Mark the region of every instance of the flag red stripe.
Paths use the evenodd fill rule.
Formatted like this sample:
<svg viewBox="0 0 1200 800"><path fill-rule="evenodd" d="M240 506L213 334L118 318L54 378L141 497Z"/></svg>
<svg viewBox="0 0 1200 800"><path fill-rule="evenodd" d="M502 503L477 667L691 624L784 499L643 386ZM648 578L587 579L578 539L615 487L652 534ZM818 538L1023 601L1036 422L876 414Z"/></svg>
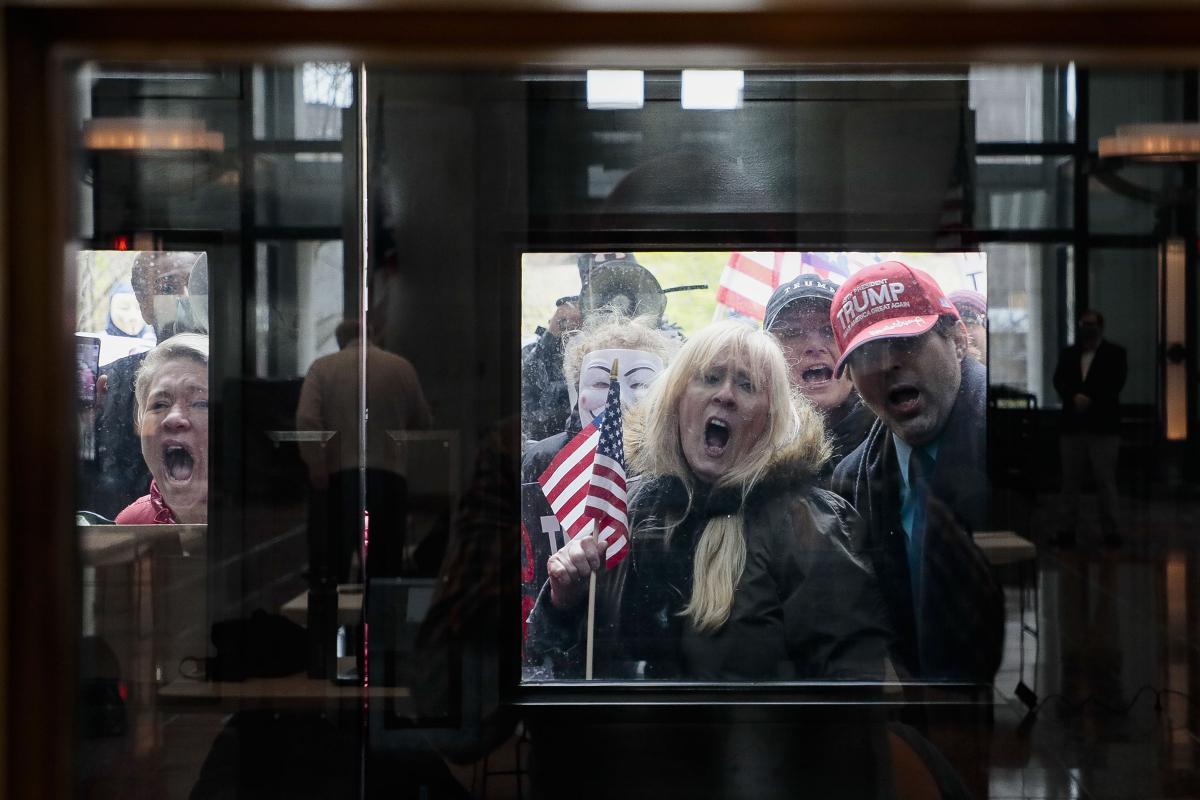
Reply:
<svg viewBox="0 0 1200 800"><path fill-rule="evenodd" d="M610 456L604 453L598 453L595 458L597 470L604 470L604 477L609 477L614 475L619 476L622 481L625 477L625 473L621 464Z"/></svg>
<svg viewBox="0 0 1200 800"><path fill-rule="evenodd" d="M580 450L587 447L596 431L595 425L589 424L559 451L550 464L537 480L545 487L550 482L556 472ZM585 450L581 457L583 461L590 462L594 456L594 448L591 453ZM554 481L551 486L555 485L561 481Z"/></svg>
<svg viewBox="0 0 1200 800"><path fill-rule="evenodd" d="M564 528L564 532L569 538L573 538L587 525L591 518L587 513L581 513L572 520L572 515L578 510L586 512L585 502L589 493L589 487L585 484L566 502L560 505L561 510L556 510L556 515Z"/></svg>
<svg viewBox="0 0 1200 800"><path fill-rule="evenodd" d="M556 505L559 496L581 475L591 467L593 460L589 457L584 457L556 482L544 487L544 491L552 506Z"/></svg>
<svg viewBox="0 0 1200 800"><path fill-rule="evenodd" d="M626 557L629 551L628 540L624 535L612 543L606 551L606 567L611 568L615 566Z"/></svg>
<svg viewBox="0 0 1200 800"><path fill-rule="evenodd" d="M607 543L615 538L627 535L627 528L618 522L614 522L605 527L599 538L603 542Z"/></svg>
<svg viewBox="0 0 1200 800"><path fill-rule="evenodd" d="M609 480L615 483L625 484L625 475L623 471L612 468L598 458L595 463L593 473L593 478L597 477Z"/></svg>
<svg viewBox="0 0 1200 800"><path fill-rule="evenodd" d="M717 301L733 309L739 313L759 319L764 319L766 307L724 287L719 287L717 294Z"/></svg>
<svg viewBox="0 0 1200 800"><path fill-rule="evenodd" d="M625 498L621 495L618 495L603 487L592 485L590 491L590 496L596 498L624 511L627 511Z"/></svg>
<svg viewBox="0 0 1200 800"><path fill-rule="evenodd" d="M777 272L765 266L750 258L735 252L731 257L728 263L728 267L744 274L774 289Z"/></svg>
<svg viewBox="0 0 1200 800"><path fill-rule="evenodd" d="M573 439L561 449L548 466L539 477L539 482L544 482L549 480L553 476L554 472L562 466L562 464L568 460L581 445L576 439Z"/></svg>

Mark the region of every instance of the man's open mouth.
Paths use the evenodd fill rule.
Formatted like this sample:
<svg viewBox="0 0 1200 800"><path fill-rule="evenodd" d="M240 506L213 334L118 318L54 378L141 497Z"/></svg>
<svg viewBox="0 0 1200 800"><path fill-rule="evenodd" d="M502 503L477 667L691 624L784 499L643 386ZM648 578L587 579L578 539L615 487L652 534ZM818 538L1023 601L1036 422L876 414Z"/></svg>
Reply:
<svg viewBox="0 0 1200 800"><path fill-rule="evenodd" d="M806 384L822 383L827 382L833 378L833 371L830 366L822 365L818 365L804 370L801 375L802 381Z"/></svg>
<svg viewBox="0 0 1200 800"><path fill-rule="evenodd" d="M919 409L920 401L920 391L914 386L899 386L890 390L887 396L889 406L898 413L903 414L913 413Z"/></svg>
<svg viewBox="0 0 1200 800"><path fill-rule="evenodd" d="M175 443L165 445L163 452L163 462L167 476L171 481L182 482L189 480L193 474L195 462L194 456L190 449L184 445Z"/></svg>
<svg viewBox="0 0 1200 800"><path fill-rule="evenodd" d="M715 458L721 457L729 442L732 430L726 421L713 417L706 421L704 432L705 451L708 456Z"/></svg>

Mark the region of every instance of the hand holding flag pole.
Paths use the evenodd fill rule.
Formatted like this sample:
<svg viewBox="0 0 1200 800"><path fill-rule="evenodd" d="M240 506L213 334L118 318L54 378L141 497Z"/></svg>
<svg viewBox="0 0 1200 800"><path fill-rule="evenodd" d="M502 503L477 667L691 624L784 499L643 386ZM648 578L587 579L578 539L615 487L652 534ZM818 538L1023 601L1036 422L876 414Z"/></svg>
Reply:
<svg viewBox="0 0 1200 800"><path fill-rule="evenodd" d="M595 555L588 555L575 539L581 536L589 538L597 545L586 550L602 550L603 565L613 567L628 553L627 492L623 442L619 374L619 364L615 359L611 369L609 391L604 411L585 426L558 454L538 479L569 543L550 559L551 599L561 607L568 607L578 602L575 586L580 586L585 569L589 586L585 677L592 678L596 582L596 570L589 561Z"/></svg>
<svg viewBox="0 0 1200 800"><path fill-rule="evenodd" d="M585 679L590 681L593 677L596 585L596 572L592 571L589 578ZM610 406L615 390L617 415L616 437L623 451L623 436L620 426L619 367L619 359L613 359L610 375L610 393L605 411L606 424L602 426L601 444L597 452L598 458L604 450L604 430L610 429L607 421L610 416ZM591 535L601 544L600 533L601 522L605 519L603 514L595 516L596 522ZM620 461L622 466L621 473L621 504L624 508L624 487L623 452ZM591 485L593 489L597 484L597 465L594 465Z"/></svg>

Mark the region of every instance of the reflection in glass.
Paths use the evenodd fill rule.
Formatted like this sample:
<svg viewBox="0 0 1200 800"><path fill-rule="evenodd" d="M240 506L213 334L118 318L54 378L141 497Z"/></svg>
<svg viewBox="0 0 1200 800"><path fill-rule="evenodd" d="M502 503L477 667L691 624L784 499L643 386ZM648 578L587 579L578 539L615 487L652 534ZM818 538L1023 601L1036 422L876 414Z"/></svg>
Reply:
<svg viewBox="0 0 1200 800"><path fill-rule="evenodd" d="M1153 211L1112 205L1093 184L1089 219L1075 208L1073 68L1052 65L747 68L734 109L685 110L680 68L643 71L640 102L588 109L585 68L449 69L371 68L368 84L344 61L234 67L85 65L75 85L76 300L81 576L80 793L115 796L462 794L471 775L536 747L540 781L576 767L579 741L607 741L616 749L594 785L601 794L642 766L660 795L756 793L746 774L834 797L892 778L894 753L917 753L980 795L1003 781L988 753L1010 719L1012 687L1025 679L1026 616L1009 609L1001 652L997 577L1009 592L1094 583L1090 552L1077 563L1047 543L1058 488L1053 356L1073 334L1076 258L1081 303L1126 308L1107 320L1131 354L1131 382L1121 402L1120 468L1147 497L1159 463L1153 247L1103 248L1096 234L1151 232ZM824 715L815 737L776 725L751 724L671 725L674 709L619 736L580 735L578 706L537 722L508 700L672 694L712 700L714 688L644 679L768 681L772 700L806 704L821 691L898 704L934 690L954 708L922 704L913 727ZM592 675L642 681L635 686L560 685L586 673L586 584L553 621L549 563L583 534L558 516L539 479L590 423L624 476L627 532L606 517L618 562L599 580ZM1157 653L1154 625L1106 622L1105 646L1081 684L1069 643L1084 629L1048 601L1036 617L1047 647L1029 673L1056 682L1035 691L1121 689L1119 652ZM1091 73L1091 136L1117 123L1178 117L1179 77ZM934 275L923 298L976 323L967 342L953 324L899 336L920 282L845 285L890 260ZM209 331L207 439L199 434L195 358L147 374L145 412L137 412L136 367L183 331ZM1127 563L1105 552L1102 609L1154 618L1141 591L1113 600L1151 562ZM775 436L792 382L806 433L787 446ZM1046 742L1072 735L1047 706L1038 759L1077 761ZM1184 508L1147 508L1122 498L1137 535ZM870 308L894 335L856 343L852 322ZM132 504L158 525L105 526ZM804 679L871 678L873 687L796 685ZM764 695L744 684L701 714ZM983 684L984 693L914 684L960 678ZM1149 654L1131 675L1149 683L1158 665ZM1076 787L1065 771L1043 774L1044 786ZM979 446L987 401L988 462ZM879 379L888 363L907 380ZM720 393L719 414L700 401Z"/></svg>
<svg viewBox="0 0 1200 800"><path fill-rule="evenodd" d="M969 104L976 117L976 139L981 142L1049 142L1074 140L1074 130L1073 69L1049 65L975 64L970 67Z"/></svg>
<svg viewBox="0 0 1200 800"><path fill-rule="evenodd" d="M781 597L825 596L833 628L821 632L868 660L842 664L803 660L815 623L785 601L773 617L785 620L779 632L740 631L765 601L753 601L753 558L797 560L841 575L837 555L824 548L829 509L816 510L784 540L797 542L795 551L766 554L774 531L788 523L771 515L779 472L791 475L797 503L806 504L804 486L840 484L828 451L808 452L805 437L824 438L825 422L856 440L839 442L838 454L881 485L888 479L876 473L893 437L906 453L945 441L936 502L957 475L982 474L985 376L947 292L976 299L986 319L987 276L980 254L794 253L651 253L525 254L522 316L530 324L550 315L523 350L522 424L529 439L523 462L525 679L536 681L590 677L620 678L782 680L884 676L882 650L870 666L871 642L888 630L900 637L892 661L903 676L990 680L996 666L996 588L983 555L956 524L939 527L928 573L920 554L907 565L913 588L895 585L896 564L883 554L884 502L858 491L864 480L847 469L842 479L865 510L874 545L845 534L870 556L886 584L866 572L862 591L923 620L921 638L903 613L876 620L833 587L791 586ZM642 395L631 390L622 371L654 348L647 326L667 328L667 318L685 321L687 363L672 362ZM825 384L852 377L862 414L846 414L847 391L826 403ZM980 619L956 619L922 598L944 591ZM793 379L796 390L813 399L794 428L783 427ZM633 441L609 454L604 443L624 439L613 396L629 409ZM913 487L906 496L902 522L912 530L925 530L914 509L923 507ZM976 576L975 586L949 588L944 567ZM593 588L584 588L598 558L610 567ZM666 309L633 322L622 315L632 308ZM966 531L979 524L978 507L959 505L950 514L975 514ZM594 620L581 617L584 599L600 603ZM777 454L778 462L754 463L750 450ZM596 354L605 356L586 381L580 371ZM904 375L901 386L872 378L875 373ZM662 285L668 279L692 282L677 294ZM610 377L608 360L619 352L621 369ZM765 320L772 337L758 336L756 319ZM733 520L731 528L713 528L716 518ZM844 350L855 356L843 377ZM732 328L715 321L741 317Z"/></svg>
<svg viewBox="0 0 1200 800"><path fill-rule="evenodd" d="M142 457L152 477L147 494L137 499L116 516L117 524L206 523L208 515L209 434L208 337L202 334L179 333L162 342L147 354L138 369L134 384L136 429L140 438Z"/></svg>
<svg viewBox="0 0 1200 800"><path fill-rule="evenodd" d="M990 229L1067 228L1072 212L1072 160L1068 158L1050 158L1038 156L979 156L977 160L976 227Z"/></svg>

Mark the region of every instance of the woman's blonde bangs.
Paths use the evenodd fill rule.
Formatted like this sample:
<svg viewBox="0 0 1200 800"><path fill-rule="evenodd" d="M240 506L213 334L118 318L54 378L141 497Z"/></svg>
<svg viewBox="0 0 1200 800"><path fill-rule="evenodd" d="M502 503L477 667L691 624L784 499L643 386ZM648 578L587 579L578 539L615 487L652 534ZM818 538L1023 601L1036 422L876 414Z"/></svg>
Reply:
<svg viewBox="0 0 1200 800"><path fill-rule="evenodd" d="M822 418L815 408L791 387L787 361L775 338L747 323L734 320L709 325L681 348L676 358L635 411L626 430L626 444L634 471L650 475L672 475L682 480L689 498L683 517L689 513L698 482L683 454L679 431L679 407L684 391L694 378L728 355L745 368L755 391L768 393L768 420L761 445L751 450L748 458L721 478L715 488L737 488L744 504L738 514L708 520L699 539L693 565L693 592L681 614L690 618L700 632L711 633L727 622L746 558L744 502L782 450L798 448L810 463L818 464L829 456L829 446ZM655 522L666 528L668 539L682 518Z"/></svg>

